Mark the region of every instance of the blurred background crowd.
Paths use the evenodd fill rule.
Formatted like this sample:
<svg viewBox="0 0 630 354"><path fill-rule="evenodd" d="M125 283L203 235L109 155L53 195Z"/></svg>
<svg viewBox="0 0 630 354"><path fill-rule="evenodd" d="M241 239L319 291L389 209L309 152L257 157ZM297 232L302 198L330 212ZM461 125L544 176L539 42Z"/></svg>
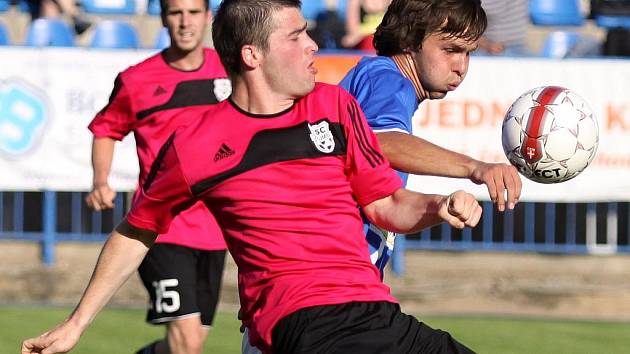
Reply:
<svg viewBox="0 0 630 354"><path fill-rule="evenodd" d="M553 57L610 56L630 56L630 1L618 0L482 0L482 4L488 14L489 26L478 53L488 55L519 55ZM29 46L74 46L135 49L140 48L164 48L169 44L168 36L161 26L159 0L0 0L0 45ZM309 23L310 34L317 42L322 50L372 50L371 36L389 4L389 0L304 0L303 12ZM211 8L216 9L220 0L211 0Z"/></svg>

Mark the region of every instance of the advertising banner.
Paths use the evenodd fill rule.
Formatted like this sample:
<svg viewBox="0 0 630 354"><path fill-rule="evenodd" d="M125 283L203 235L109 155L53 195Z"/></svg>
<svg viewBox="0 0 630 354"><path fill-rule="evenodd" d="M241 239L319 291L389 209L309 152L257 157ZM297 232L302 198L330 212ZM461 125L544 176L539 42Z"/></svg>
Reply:
<svg viewBox="0 0 630 354"><path fill-rule="evenodd" d="M94 116L107 102L117 73L130 65L138 62L152 53L148 51L94 50L79 48L41 49L2 47L0 54L0 190L38 190L81 191L90 190L92 184L91 151L92 134L86 127ZM116 146L110 183L116 190L133 190L137 183L138 165L133 137L129 136Z"/></svg>

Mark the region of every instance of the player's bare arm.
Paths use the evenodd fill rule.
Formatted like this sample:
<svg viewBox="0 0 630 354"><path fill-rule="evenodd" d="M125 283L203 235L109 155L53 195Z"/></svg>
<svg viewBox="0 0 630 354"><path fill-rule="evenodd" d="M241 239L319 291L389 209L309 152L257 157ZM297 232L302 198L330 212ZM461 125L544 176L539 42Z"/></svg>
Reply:
<svg viewBox="0 0 630 354"><path fill-rule="evenodd" d="M43 353L47 354L68 352L75 346L81 335L100 311L122 285L137 268L157 236L155 232L134 228L124 220L112 233L103 247L91 278L85 291L78 305L69 318L50 331L37 337L25 340L22 344L22 353Z"/></svg>
<svg viewBox="0 0 630 354"><path fill-rule="evenodd" d="M461 229L465 227L473 227L477 225L483 210L472 195L463 191L458 191L447 196L418 193L404 189L399 189L390 196L375 201L364 207L364 211L367 216L375 225L394 232L403 233L412 233L440 223L445 222L454 227Z"/></svg>
<svg viewBox="0 0 630 354"><path fill-rule="evenodd" d="M476 160L462 154L443 148L416 136L400 132L383 132L376 134L384 154L395 169L412 174L459 178L467 178L477 184L483 184L487 187L491 200L497 204L497 210L505 211L507 201L507 208L513 209L520 197L522 185L517 169L506 163L488 163ZM507 190L507 200L505 195Z"/></svg>
<svg viewBox="0 0 630 354"><path fill-rule="evenodd" d="M93 141L92 150L93 182L93 187L91 192L87 195L85 200L88 207L94 210L99 211L114 208L113 202L117 192L112 190L108 183L108 179L111 168L115 144L115 140L108 137L95 137Z"/></svg>

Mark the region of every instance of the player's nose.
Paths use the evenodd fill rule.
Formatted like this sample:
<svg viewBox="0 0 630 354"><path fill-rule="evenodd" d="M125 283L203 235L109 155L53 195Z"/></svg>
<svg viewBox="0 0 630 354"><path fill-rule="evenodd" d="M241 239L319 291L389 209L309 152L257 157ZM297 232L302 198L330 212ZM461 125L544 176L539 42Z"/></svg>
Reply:
<svg viewBox="0 0 630 354"><path fill-rule="evenodd" d="M452 69L458 76L462 78L464 77L466 73L468 68L469 58L467 55L457 55L453 62Z"/></svg>

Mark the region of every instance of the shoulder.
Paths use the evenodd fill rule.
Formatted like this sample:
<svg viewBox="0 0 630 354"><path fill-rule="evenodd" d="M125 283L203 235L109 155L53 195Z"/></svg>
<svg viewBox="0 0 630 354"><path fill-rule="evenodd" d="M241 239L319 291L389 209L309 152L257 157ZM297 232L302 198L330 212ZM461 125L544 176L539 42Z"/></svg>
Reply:
<svg viewBox="0 0 630 354"><path fill-rule="evenodd" d="M197 119L192 120L191 123L180 127L175 130L175 144L178 148L191 146L195 146L204 143L202 142L217 132L214 121L225 119L227 100L214 105L191 107L181 111L178 115L195 115Z"/></svg>
<svg viewBox="0 0 630 354"><path fill-rule="evenodd" d="M220 62L220 58L215 50L210 48L204 48L204 54L206 58L213 61L214 62Z"/></svg>
<svg viewBox="0 0 630 354"><path fill-rule="evenodd" d="M364 58L361 70L370 81L395 85L400 85L411 84L401 73L395 63L391 58L383 56L376 56L378 57Z"/></svg>
<svg viewBox="0 0 630 354"><path fill-rule="evenodd" d="M218 54L215 50L208 48L204 48L204 70L212 76L219 78L227 78L227 74L225 70Z"/></svg>
<svg viewBox="0 0 630 354"><path fill-rule="evenodd" d="M227 109L228 101L226 100L218 104L196 109L187 109L178 114L195 115L190 124L181 126L174 131L172 138L172 143L169 149L176 157L178 162L185 173L188 180L197 180L196 175L204 175L212 171L213 167L209 165L211 162L209 151L211 146L216 146L217 142L223 142L224 137L230 134L229 128L233 132L237 127L230 126L227 122L234 117L226 116L234 111Z"/></svg>
<svg viewBox="0 0 630 354"><path fill-rule="evenodd" d="M152 75L150 72L163 69L165 65L164 59L162 57L161 52L160 52L138 63L127 68L118 75L118 79L120 84L127 87L134 86L134 83L145 81L148 77L160 77L157 75Z"/></svg>
<svg viewBox="0 0 630 354"><path fill-rule="evenodd" d="M316 82L315 87L312 92L308 94L308 99L313 100L320 104L323 102L331 103L336 102L342 104L346 103L350 101L354 101L355 99L346 89L338 85L328 84L329 83ZM331 108L334 105L330 104Z"/></svg>
<svg viewBox="0 0 630 354"><path fill-rule="evenodd" d="M349 117L348 112L354 112L359 109L359 105L354 96L343 88L337 85L333 85L325 83L316 83L315 89L308 95L305 100L301 100L300 105L306 104L306 111L311 116L326 117L332 121L338 122L343 121Z"/></svg>
<svg viewBox="0 0 630 354"><path fill-rule="evenodd" d="M357 74L375 74L377 73L381 75L394 74L400 73L399 72L394 62L391 58L384 56L374 56L372 57L363 57L352 70Z"/></svg>
<svg viewBox="0 0 630 354"><path fill-rule="evenodd" d="M350 96L348 92L344 88L340 86L327 83L320 82L316 82L313 91L309 95L319 96L324 95L335 96L339 96L343 97Z"/></svg>
<svg viewBox="0 0 630 354"><path fill-rule="evenodd" d="M342 81L342 86L346 88L352 93L370 88L390 88L395 91L408 86L413 88L412 83L402 75L394 62L391 58L383 56L376 56L374 57L363 57L356 66L350 70L346 76Z"/></svg>
<svg viewBox="0 0 630 354"><path fill-rule="evenodd" d="M162 51L151 56L140 62L129 67L121 73L122 76L127 77L132 77L136 75L140 75L144 74L144 71L154 68L163 64L164 62L162 55Z"/></svg>

